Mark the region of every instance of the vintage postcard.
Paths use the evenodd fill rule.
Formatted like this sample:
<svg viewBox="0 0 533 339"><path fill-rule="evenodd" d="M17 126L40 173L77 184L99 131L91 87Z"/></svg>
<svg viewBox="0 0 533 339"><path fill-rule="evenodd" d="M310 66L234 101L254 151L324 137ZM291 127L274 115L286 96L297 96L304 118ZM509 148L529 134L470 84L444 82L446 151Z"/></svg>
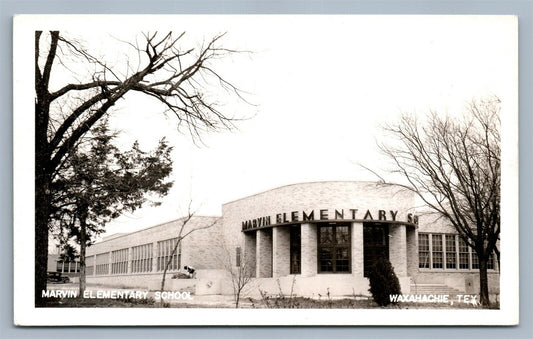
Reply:
<svg viewBox="0 0 533 339"><path fill-rule="evenodd" d="M61 326L86 325L509 325L518 324L518 22L514 16L227 15L175 15L156 16L22 15L14 17L14 320L17 325Z"/></svg>

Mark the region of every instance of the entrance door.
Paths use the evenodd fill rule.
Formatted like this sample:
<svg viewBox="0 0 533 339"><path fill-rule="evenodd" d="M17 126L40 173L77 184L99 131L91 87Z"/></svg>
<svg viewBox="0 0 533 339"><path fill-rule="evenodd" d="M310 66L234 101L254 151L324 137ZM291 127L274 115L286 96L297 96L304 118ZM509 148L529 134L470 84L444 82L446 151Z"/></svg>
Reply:
<svg viewBox="0 0 533 339"><path fill-rule="evenodd" d="M290 274L301 274L301 228L298 224L298 226L294 226L290 227Z"/></svg>
<svg viewBox="0 0 533 339"><path fill-rule="evenodd" d="M388 225L379 223L363 223L364 249L364 276L368 277L371 269L375 261L379 258L389 258Z"/></svg>

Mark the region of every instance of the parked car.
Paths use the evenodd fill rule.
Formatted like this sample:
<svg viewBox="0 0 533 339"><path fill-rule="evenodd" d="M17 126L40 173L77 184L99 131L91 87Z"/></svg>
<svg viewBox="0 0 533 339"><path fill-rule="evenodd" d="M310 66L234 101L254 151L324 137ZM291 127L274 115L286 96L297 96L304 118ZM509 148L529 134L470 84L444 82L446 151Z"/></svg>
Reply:
<svg viewBox="0 0 533 339"><path fill-rule="evenodd" d="M48 272L47 279L48 282L65 283L69 283L70 281L70 280L68 276L61 276L63 275L59 272Z"/></svg>

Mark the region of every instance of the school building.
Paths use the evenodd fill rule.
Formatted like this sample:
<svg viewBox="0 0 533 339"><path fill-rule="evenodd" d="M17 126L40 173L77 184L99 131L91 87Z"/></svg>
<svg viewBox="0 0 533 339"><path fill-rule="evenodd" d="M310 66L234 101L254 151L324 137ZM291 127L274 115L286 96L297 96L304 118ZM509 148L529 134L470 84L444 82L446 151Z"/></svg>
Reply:
<svg viewBox="0 0 533 339"><path fill-rule="evenodd" d="M168 264L166 289L188 289L197 294L232 294L232 277L240 271L254 277L246 289L248 295L257 295L260 290L269 293L290 293L307 296L326 295L369 295L368 272L376 258L385 257L389 259L399 279L403 293L478 293L479 287L477 255L459 238L454 227L416 207L414 194L400 186L369 182L332 181L292 184L223 204L221 217L196 216L185 224L183 218L134 232L109 237L87 248L87 282L124 287L142 287L155 290L159 289L163 272ZM489 289L491 294L499 294L499 271L496 258L492 257L489 263ZM172 279L173 275L185 265L196 267L198 273L194 279ZM183 238L172 256L181 228L182 236L192 229L200 229Z"/></svg>

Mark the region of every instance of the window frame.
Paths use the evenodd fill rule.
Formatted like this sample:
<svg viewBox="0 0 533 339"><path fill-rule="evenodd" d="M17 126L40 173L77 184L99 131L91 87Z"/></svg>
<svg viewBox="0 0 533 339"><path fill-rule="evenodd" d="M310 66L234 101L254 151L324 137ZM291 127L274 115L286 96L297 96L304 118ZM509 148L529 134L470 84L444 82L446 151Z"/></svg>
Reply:
<svg viewBox="0 0 533 339"><path fill-rule="evenodd" d="M429 234L424 233L420 233L418 237L418 257L419 261L418 265L419 269L430 269L431 267L431 257L430 238ZM425 241L427 241L427 248L426 246L423 253L428 257L426 258L429 259L425 262L425 266L423 267L419 265L421 265L420 260L421 253L420 246L420 235L426 236L425 237Z"/></svg>
<svg viewBox="0 0 533 339"><path fill-rule="evenodd" d="M154 258L153 251L153 243L151 242L147 243L132 247L131 246L132 252L130 260L131 264L131 274L150 273L154 272L153 262Z"/></svg>
<svg viewBox="0 0 533 339"><path fill-rule="evenodd" d="M317 223L317 274L351 274L352 270L351 245L352 247L352 224L348 222L330 223L324 222L326 223ZM331 227L333 228L332 236L335 242L336 239L336 233L337 227L347 227L348 231L348 240L347 244L342 244L334 243L330 246L325 246L321 245L321 235L320 228ZM321 263L320 256L322 248L331 248L333 256L332 259L332 271L321 271ZM341 259L336 259L336 250L339 249L345 249L345 247L348 251L348 271L337 271L336 261Z"/></svg>
<svg viewBox="0 0 533 339"><path fill-rule="evenodd" d="M443 269L445 268L444 263L444 256L443 239L442 234L433 234L430 236L431 244L431 248L432 264L431 268L434 269ZM440 254L440 262L436 262L434 259ZM439 265L440 263L440 267L439 267L435 265ZM439 240L441 241L437 240L436 239L441 239Z"/></svg>
<svg viewBox="0 0 533 339"><path fill-rule="evenodd" d="M111 275L117 275L128 274L129 260L129 248L122 248L122 249L111 251Z"/></svg>
<svg viewBox="0 0 533 339"><path fill-rule="evenodd" d="M156 272L163 272L165 268L168 259L172 251L173 247L178 240L178 237L157 241L157 243ZM173 264L170 265L168 271L176 271L180 269L181 265L181 257L182 245L183 239L182 238L174 255Z"/></svg>
<svg viewBox="0 0 533 339"><path fill-rule="evenodd" d="M95 255L94 271L96 276L109 275L110 273L110 264L109 266L110 260L111 252L104 252ZM98 259L102 258L106 259L102 262L103 261Z"/></svg>

